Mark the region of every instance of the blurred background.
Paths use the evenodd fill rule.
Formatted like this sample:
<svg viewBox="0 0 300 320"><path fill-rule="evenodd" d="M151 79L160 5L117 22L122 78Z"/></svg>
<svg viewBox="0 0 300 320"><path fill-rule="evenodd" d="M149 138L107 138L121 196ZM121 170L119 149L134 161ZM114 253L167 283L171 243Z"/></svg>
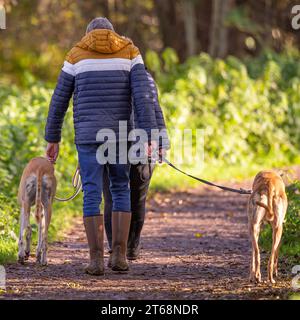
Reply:
<svg viewBox="0 0 300 320"><path fill-rule="evenodd" d="M148 0L143 1L125 0L94 0L88 1L80 0L76 1L68 0L7 0L1 2L5 4L7 15L7 30L1 30L0 53L2 71L20 76L24 71L29 72L45 80L55 80L57 69L61 64L68 49L73 46L84 33L88 22L96 16L104 16L109 18L113 23L117 32L132 39L145 55L149 49L161 53L167 47L173 48L182 62L191 56L204 52L213 57L226 58L229 54L241 58L248 56L257 56L266 48L281 52L286 49L299 46L300 33L292 29L291 24L292 15L291 10L298 1L284 0Z"/></svg>
<svg viewBox="0 0 300 320"><path fill-rule="evenodd" d="M21 172L29 158L45 153L44 128L49 104L56 80L67 52L83 35L90 20L98 16L105 16L110 19L118 33L132 39L142 52L146 64L156 79L160 94L160 101L165 114L169 129L205 129L205 163L203 167L197 160L186 168L192 173L211 179L225 180L249 177L261 168L286 167L299 163L300 127L300 59L299 49L300 31L292 28L292 8L298 1L284 0L102 0L79 1L63 0L0 0L6 11L7 28L0 32L0 261L14 256L14 235L17 231L17 211L15 197ZM70 107L64 127L60 158L57 165L57 175L59 179L59 196L71 193L70 180L77 163L77 158L73 140L72 112ZM194 182L163 166L156 170L151 187L153 191L191 187L195 186ZM51 233L54 237L73 214L80 214L80 199L68 205L56 205L57 212ZM294 237L299 236L300 227L294 218ZM179 137L172 133L173 146ZM63 224L59 213L63 212ZM295 218L299 210L295 208Z"/></svg>

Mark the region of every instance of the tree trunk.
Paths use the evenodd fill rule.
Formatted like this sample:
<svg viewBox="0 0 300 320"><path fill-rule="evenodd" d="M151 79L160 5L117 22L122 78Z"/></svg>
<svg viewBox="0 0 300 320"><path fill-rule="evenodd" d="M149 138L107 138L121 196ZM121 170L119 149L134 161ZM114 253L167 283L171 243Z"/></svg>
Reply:
<svg viewBox="0 0 300 320"><path fill-rule="evenodd" d="M186 50L185 37L179 36L184 33L184 26L183 21L181 17L182 15L180 11L178 6L179 2L178 0L154 0L156 13L159 21L159 27L162 37L163 47L171 47L175 49L182 61L186 56Z"/></svg>
<svg viewBox="0 0 300 320"><path fill-rule="evenodd" d="M209 52L213 57L218 57L223 58L227 55L228 47L228 29L225 24L226 20L226 17L230 10L233 4L233 0L213 0L212 20L211 23L210 41Z"/></svg>
<svg viewBox="0 0 300 320"><path fill-rule="evenodd" d="M195 12L195 5L194 0L182 0L183 13L183 17L185 29L186 38L187 50L187 55L190 56L195 55L197 52L197 28Z"/></svg>

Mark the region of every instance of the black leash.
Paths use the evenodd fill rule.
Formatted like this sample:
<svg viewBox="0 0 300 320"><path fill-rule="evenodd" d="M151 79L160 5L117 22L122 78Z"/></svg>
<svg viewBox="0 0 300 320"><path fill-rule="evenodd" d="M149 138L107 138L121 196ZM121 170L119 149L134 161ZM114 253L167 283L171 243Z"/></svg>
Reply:
<svg viewBox="0 0 300 320"><path fill-rule="evenodd" d="M200 182L211 186L216 187L225 191L227 191L242 194L251 194L252 192L252 190L247 190L242 188L238 189L230 188L231 187L222 186L200 178L196 177L185 172L178 168L170 162L165 158L164 158L161 160L170 166L170 167L183 174L191 178Z"/></svg>
<svg viewBox="0 0 300 320"><path fill-rule="evenodd" d="M238 189L228 187L219 185L211 182L204 179L199 178L185 172L178 168L164 157L162 157L160 162L164 162L172 168L177 171L193 179L210 186L216 187L223 190L240 194L251 194L253 190L247 190L242 188ZM70 197L66 198L60 198L56 196L55 199L56 200L60 202L64 202L72 200L77 197L77 196L80 192L82 188L82 185L80 175L80 170L79 166L78 166L75 172L72 180L72 184L75 190L73 194ZM149 169L151 172L151 162L153 161L150 157L149 160ZM155 159L154 162L156 161Z"/></svg>

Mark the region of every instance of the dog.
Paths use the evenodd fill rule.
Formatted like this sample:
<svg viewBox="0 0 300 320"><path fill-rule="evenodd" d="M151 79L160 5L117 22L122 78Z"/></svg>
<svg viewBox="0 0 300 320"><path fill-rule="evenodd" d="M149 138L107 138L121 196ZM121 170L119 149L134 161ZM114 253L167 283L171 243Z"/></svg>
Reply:
<svg viewBox="0 0 300 320"><path fill-rule="evenodd" d="M252 244L252 257L250 267L250 282L261 282L260 261L260 255L258 242L260 229L262 222L267 221L272 227L273 237L271 253L268 264L268 279L271 283L275 283L274 274L277 278L278 272L278 256L284 221L288 205L284 182L279 174L273 171L261 171L255 177L252 188L252 193L249 198L248 205L248 215L249 231Z"/></svg>
<svg viewBox="0 0 300 320"><path fill-rule="evenodd" d="M50 224L52 211L52 206L56 190L56 186L57 184L54 172L54 166L45 158L39 157L31 160L24 170L20 183L18 195L18 201L21 207L20 224L18 259L19 263L24 264L26 259L27 261L30 255L31 237L32 232L30 222L30 217L31 207L35 204L35 217L38 224L38 243L36 253L36 262L43 266L47 265L47 253L48 229Z"/></svg>

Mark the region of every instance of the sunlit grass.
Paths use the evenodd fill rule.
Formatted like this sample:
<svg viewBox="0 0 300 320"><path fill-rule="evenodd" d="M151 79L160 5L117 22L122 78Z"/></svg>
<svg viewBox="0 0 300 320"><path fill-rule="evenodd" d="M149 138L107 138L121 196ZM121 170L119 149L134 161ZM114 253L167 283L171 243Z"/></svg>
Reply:
<svg viewBox="0 0 300 320"><path fill-rule="evenodd" d="M294 293L296 294L291 294L291 297L290 295L289 300L300 300L300 294L298 293Z"/></svg>
<svg viewBox="0 0 300 320"><path fill-rule="evenodd" d="M7 240L3 239L0 239L0 265L8 262L12 262L16 260L17 254L17 242L11 239Z"/></svg>

